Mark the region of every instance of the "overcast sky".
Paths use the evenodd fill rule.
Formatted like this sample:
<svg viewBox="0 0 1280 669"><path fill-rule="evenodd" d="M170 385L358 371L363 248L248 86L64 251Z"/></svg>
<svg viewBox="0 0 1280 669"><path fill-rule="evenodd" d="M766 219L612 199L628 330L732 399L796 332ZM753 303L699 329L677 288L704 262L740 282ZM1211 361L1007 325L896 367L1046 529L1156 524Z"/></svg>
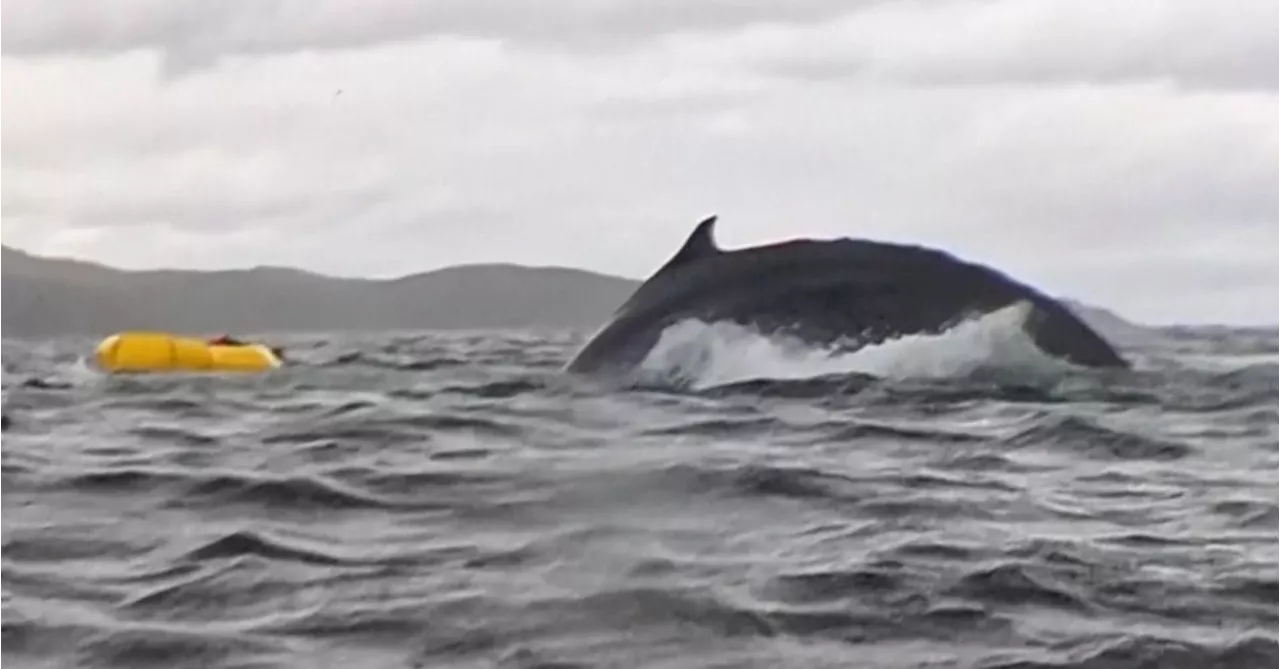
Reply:
<svg viewBox="0 0 1280 669"><path fill-rule="evenodd" d="M667 260L703 215L718 213L720 244L736 247L802 236L859 236L945 247L1046 288L1150 321L1277 322L1278 210L1277 2L1273 0L701 0L94 0L5 0L3 14L3 242L32 252L86 258L130 268L164 266L203 268L286 265L342 275L391 276L460 263L497 261L574 266L641 278Z"/></svg>

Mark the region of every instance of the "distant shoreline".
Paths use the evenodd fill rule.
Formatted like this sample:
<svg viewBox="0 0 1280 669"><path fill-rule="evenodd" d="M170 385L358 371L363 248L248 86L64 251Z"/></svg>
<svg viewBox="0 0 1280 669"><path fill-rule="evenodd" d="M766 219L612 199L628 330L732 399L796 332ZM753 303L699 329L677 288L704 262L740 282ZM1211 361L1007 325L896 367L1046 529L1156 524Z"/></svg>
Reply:
<svg viewBox="0 0 1280 669"><path fill-rule="evenodd" d="M3 246L3 261L5 338L23 339L81 335L102 336L118 331L147 329L189 333L246 332L288 334L348 332L363 333L520 329L574 331L599 327L641 282L639 280L572 268L501 263L460 265L392 278L346 278L283 267L213 270L154 269L126 270L91 261L46 257ZM1109 310L1066 298L1059 298L1104 332L1180 328L1210 331L1217 329L1272 331L1280 326L1267 324L1137 324Z"/></svg>

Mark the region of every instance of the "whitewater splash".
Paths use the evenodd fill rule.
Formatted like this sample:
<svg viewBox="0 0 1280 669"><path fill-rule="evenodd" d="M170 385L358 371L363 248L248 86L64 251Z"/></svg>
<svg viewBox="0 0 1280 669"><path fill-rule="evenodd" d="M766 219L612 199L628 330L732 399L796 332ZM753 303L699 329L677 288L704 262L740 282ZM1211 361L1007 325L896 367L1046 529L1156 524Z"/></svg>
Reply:
<svg viewBox="0 0 1280 669"><path fill-rule="evenodd" d="M1023 302L960 322L942 333L908 335L848 352L835 347L817 347L786 336L765 336L749 328L726 322L710 324L695 320L682 321L666 329L638 369L637 381L701 389L759 379L795 380L842 374L862 374L885 378L943 378L965 376L984 371L1005 371L1021 375L1057 374L1070 366L1043 353L1021 327L1032 306Z"/></svg>

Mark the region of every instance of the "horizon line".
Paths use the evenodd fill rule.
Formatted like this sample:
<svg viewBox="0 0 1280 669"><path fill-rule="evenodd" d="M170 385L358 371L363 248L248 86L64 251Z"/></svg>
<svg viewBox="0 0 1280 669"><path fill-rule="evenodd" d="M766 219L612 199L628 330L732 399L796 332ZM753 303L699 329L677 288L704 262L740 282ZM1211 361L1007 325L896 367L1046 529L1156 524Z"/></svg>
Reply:
<svg viewBox="0 0 1280 669"><path fill-rule="evenodd" d="M205 269L174 267L130 268L113 265L102 261L73 256L58 256L41 254L9 244L0 243L0 248L40 260L71 262L94 266L111 271L128 274L174 272L183 272L199 274L210 274L264 270L281 270L295 272L323 279L377 283L389 283L454 269L485 267L509 267L528 270L557 270L578 272L604 278L642 284L646 279L608 273L584 268L561 265L532 265L506 261L482 261L448 265L387 277L332 274L288 265L258 265ZM1214 321L1151 323L1134 320L1114 308L1094 304L1072 297L1057 295L1055 299L1074 303L1087 308L1100 309L1130 324L1141 327L1160 328L1195 327L1225 327L1245 329L1280 329L1280 321L1272 322L1237 323Z"/></svg>

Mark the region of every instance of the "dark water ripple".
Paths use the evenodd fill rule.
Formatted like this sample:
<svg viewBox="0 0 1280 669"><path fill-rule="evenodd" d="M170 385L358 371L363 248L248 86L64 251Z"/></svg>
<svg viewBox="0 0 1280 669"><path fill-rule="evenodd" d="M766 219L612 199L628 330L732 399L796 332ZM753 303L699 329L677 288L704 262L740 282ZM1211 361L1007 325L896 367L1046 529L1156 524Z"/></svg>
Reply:
<svg viewBox="0 0 1280 669"><path fill-rule="evenodd" d="M795 381L749 381L698 391L609 387L556 373L581 337L562 333L411 334L294 338L286 342L299 366L259 378L100 378L77 361L93 342L4 343L3 659L25 667L887 667L1065 669L1272 667L1278 660L1276 333L1177 329L1143 349L1144 368L1124 374L1075 374L1047 381L980 378L892 381L854 374Z"/></svg>

